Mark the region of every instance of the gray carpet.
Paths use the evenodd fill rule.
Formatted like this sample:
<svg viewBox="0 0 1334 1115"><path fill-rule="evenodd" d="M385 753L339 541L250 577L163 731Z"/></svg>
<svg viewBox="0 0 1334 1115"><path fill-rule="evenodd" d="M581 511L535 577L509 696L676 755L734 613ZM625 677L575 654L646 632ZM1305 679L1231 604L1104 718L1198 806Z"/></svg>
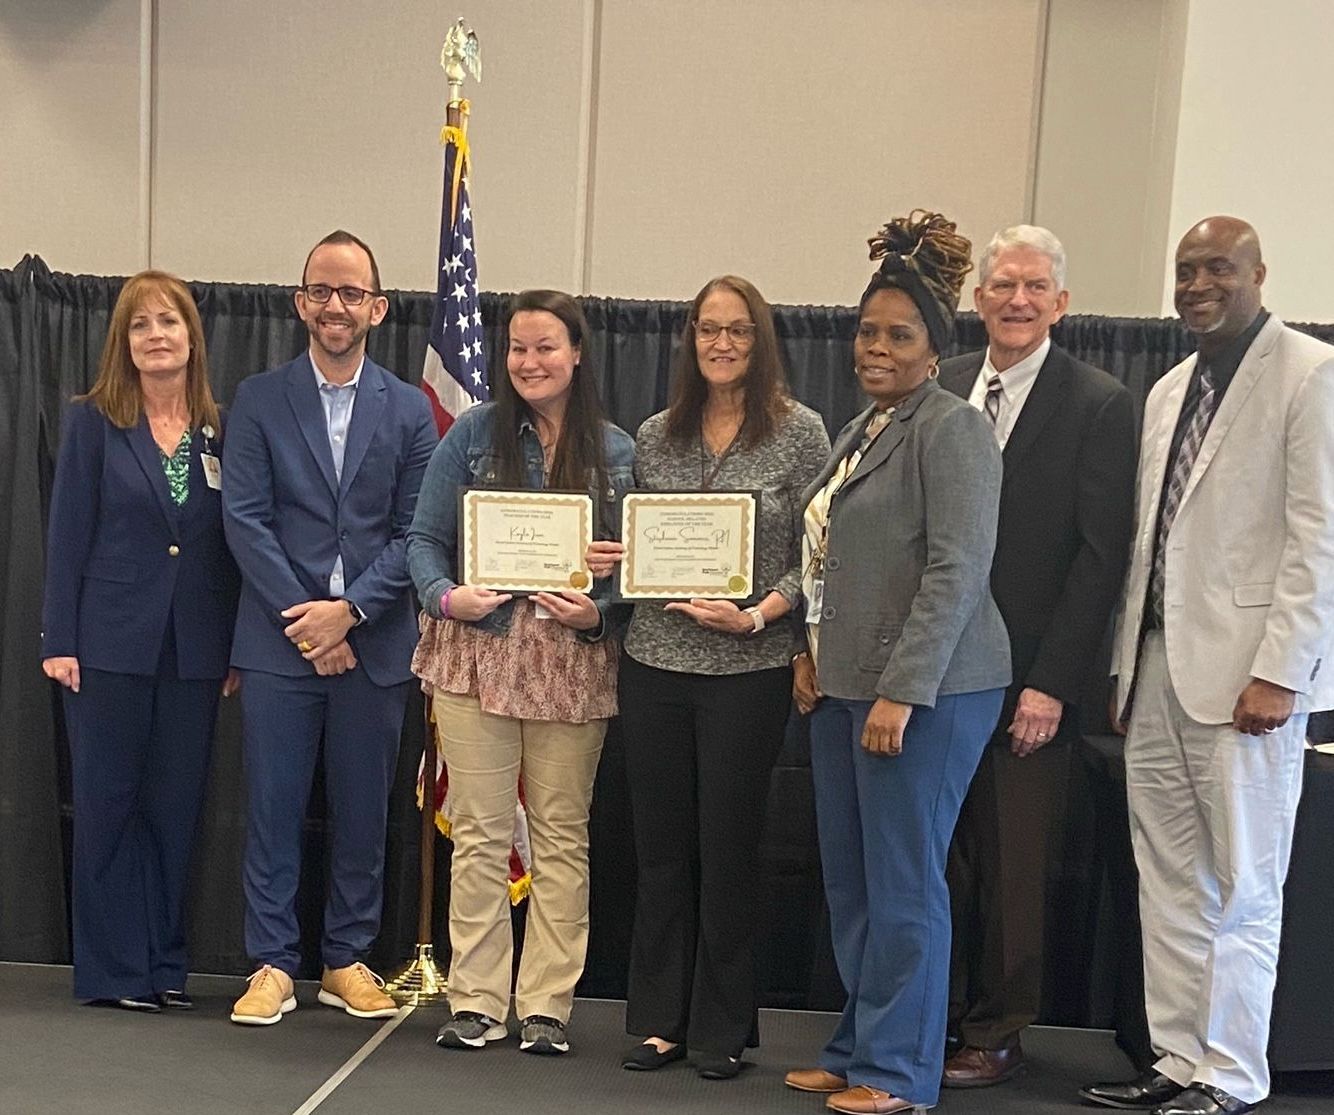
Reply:
<svg viewBox="0 0 1334 1115"><path fill-rule="evenodd" d="M150 1016L76 1004L70 997L68 968L0 964L0 1112L4 1115L159 1115L291 1115L384 1024L354 1020L315 1002L314 985L299 985L300 1008L275 1027L239 1027L225 1021L232 999L242 990L240 980L196 976L189 985L199 1009ZM780 1083L787 1068L810 1063L833 1022L829 1015L782 1011L762 1012L762 1047L747 1056L753 1063L734 1082L705 1082L684 1062L650 1074L621 1071L618 1054L632 1041L624 1036L622 1003L581 1000L570 1026L571 1054L551 1059L520 1054L513 1039L472 1054L440 1050L432 1043L443 1009L414 1011L318 1108L318 1115L357 1115L414 1110L485 1115L516 1112L588 1115L632 1110L643 1115L773 1112L821 1115L822 1099L791 1092ZM1024 1039L1030 1064L1017 1080L996 1089L944 1093L938 1110L963 1115L1078 1111L1078 1084L1129 1075L1129 1067L1106 1033L1035 1028ZM1281 1079L1276 1097L1263 1109L1276 1115L1334 1115L1334 1075L1300 1074Z"/></svg>

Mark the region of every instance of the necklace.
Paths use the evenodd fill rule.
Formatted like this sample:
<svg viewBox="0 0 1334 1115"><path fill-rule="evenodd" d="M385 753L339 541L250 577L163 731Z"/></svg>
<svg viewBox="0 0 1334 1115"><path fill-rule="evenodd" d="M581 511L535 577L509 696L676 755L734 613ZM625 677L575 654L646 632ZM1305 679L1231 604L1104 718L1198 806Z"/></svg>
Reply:
<svg viewBox="0 0 1334 1115"><path fill-rule="evenodd" d="M703 430L701 425L699 444L700 474L700 490L709 490L712 486L723 466L737 445L741 434L740 427L733 435L731 439L719 454L715 455L707 448ZM708 463L711 456L713 461L711 468Z"/></svg>

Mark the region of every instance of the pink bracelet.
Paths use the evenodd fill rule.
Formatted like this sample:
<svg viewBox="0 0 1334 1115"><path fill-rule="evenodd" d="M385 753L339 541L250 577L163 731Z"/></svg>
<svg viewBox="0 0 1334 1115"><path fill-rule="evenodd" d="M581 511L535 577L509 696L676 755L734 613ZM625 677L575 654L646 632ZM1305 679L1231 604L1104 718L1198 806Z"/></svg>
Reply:
<svg viewBox="0 0 1334 1115"><path fill-rule="evenodd" d="M454 586L444 592L441 598L441 604L442 618L447 620L451 618L449 606L450 595L454 590Z"/></svg>

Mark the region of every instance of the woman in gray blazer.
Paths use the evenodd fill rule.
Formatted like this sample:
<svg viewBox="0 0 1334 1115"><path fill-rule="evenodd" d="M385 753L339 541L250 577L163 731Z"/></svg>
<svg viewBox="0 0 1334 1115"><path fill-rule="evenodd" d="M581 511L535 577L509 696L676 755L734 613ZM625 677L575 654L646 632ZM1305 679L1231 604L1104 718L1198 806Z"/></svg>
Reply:
<svg viewBox="0 0 1334 1115"><path fill-rule="evenodd" d="M917 211L885 226L870 243L879 266L862 298L854 351L856 375L873 404L840 432L825 468L806 492L805 592L808 649L795 658L794 693L799 709L811 715L811 755L821 852L836 960L849 1000L816 1068L789 1072L786 1083L800 1090L831 1093L827 1105L834 1111L883 1113L923 1110L937 1102L943 1061L950 947L949 897L944 875L946 853L965 792L999 713L1010 670L1007 634L988 587L1003 466L987 417L935 384L937 358L948 346L971 246L943 216Z"/></svg>

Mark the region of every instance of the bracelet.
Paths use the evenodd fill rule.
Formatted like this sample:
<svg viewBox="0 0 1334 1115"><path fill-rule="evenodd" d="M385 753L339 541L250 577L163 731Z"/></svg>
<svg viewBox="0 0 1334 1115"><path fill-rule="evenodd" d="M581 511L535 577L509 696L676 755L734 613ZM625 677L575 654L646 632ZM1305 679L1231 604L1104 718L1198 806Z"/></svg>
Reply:
<svg viewBox="0 0 1334 1115"><path fill-rule="evenodd" d="M752 631L747 633L751 635L757 634L765 629L766 622L759 605L743 609L744 613L750 616L752 620L753 627Z"/></svg>
<svg viewBox="0 0 1334 1115"><path fill-rule="evenodd" d="M449 605L450 597L456 586L453 586L444 592L441 598L441 604L442 618L447 620L451 618Z"/></svg>

